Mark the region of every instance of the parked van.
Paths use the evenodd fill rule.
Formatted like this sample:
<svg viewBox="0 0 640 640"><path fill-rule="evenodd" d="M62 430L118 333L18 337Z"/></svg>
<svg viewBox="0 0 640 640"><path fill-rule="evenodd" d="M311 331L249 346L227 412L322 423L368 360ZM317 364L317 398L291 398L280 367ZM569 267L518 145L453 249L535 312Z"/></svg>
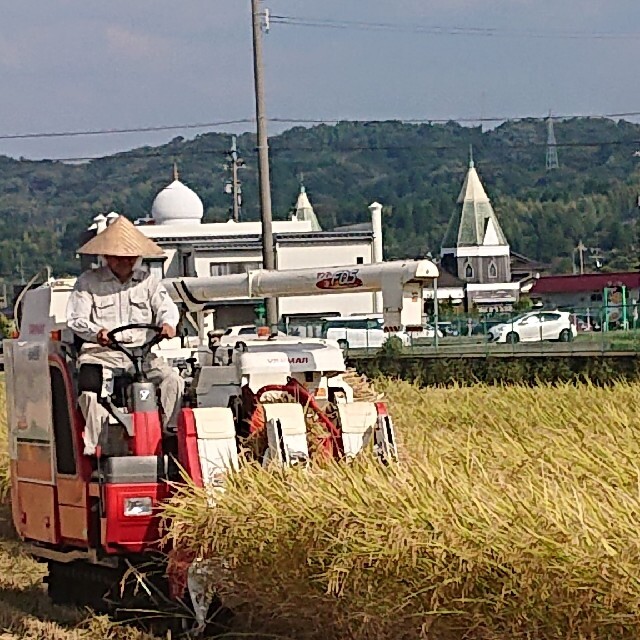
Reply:
<svg viewBox="0 0 640 640"><path fill-rule="evenodd" d="M325 321L322 331L322 338L336 341L342 349L355 348L380 348L389 337L394 336L399 337L404 346L409 346L411 342L411 335L403 329L397 332L384 332L383 314L373 314L371 315L356 315L330 318ZM413 335L413 337L434 337L434 331L432 327L426 327L423 331Z"/></svg>

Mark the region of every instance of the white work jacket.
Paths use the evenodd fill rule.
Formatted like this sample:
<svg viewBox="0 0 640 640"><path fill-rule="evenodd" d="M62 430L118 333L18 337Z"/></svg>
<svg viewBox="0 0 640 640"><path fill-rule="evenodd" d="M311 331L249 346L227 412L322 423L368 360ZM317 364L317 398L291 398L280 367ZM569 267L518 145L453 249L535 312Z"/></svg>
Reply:
<svg viewBox="0 0 640 640"><path fill-rule="evenodd" d="M178 309L159 280L142 268L136 268L128 281L122 284L108 267L104 267L84 272L77 280L67 306L67 323L69 328L82 339L91 343L97 343L97 334L103 328L110 331L118 327L135 323L160 326L167 324L176 328L180 318ZM135 329L116 334L116 339L130 346L140 346L150 339L153 334L146 330Z"/></svg>

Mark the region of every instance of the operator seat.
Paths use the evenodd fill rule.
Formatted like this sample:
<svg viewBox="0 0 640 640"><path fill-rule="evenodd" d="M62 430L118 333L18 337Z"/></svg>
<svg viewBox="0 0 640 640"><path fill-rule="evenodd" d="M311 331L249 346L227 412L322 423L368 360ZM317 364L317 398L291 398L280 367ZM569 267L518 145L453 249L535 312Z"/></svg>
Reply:
<svg viewBox="0 0 640 640"><path fill-rule="evenodd" d="M88 365L86 364L81 366L77 374L78 382L78 395L83 391L95 391L100 398L102 387L102 367L99 365ZM127 403L126 391L128 387L134 380L133 376L127 372L113 374L113 384L112 401L115 406L121 408L125 407ZM83 345L86 341L76 334L73 334L73 345L75 352L75 358L77 359Z"/></svg>
<svg viewBox="0 0 640 640"><path fill-rule="evenodd" d="M101 455L105 457L127 455L128 449L126 429L121 423L108 419L102 429L99 440ZM77 380L78 396L83 392L93 392L97 394L99 400L104 399L102 392L103 384L103 367L99 364L82 364L78 371ZM113 382L113 390L111 398L113 405L119 408L127 407L127 388L134 378L130 373L114 373Z"/></svg>

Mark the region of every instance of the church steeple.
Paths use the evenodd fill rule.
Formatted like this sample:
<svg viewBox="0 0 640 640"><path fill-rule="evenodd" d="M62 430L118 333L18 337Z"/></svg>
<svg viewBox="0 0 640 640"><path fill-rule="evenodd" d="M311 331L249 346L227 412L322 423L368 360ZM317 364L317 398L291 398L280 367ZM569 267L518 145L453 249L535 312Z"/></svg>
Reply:
<svg viewBox="0 0 640 640"><path fill-rule="evenodd" d="M307 220L311 222L312 231L322 231L322 229L306 192L306 188L303 181L303 175L300 174L299 182L300 188L293 219L302 220Z"/></svg>
<svg viewBox="0 0 640 640"><path fill-rule="evenodd" d="M519 284L511 282L510 247L479 177L475 166L472 147L469 146L469 166L442 244L441 253L441 267L465 282L466 309L476 308L489 309L510 309L512 304L517 301L519 293Z"/></svg>
<svg viewBox="0 0 640 640"><path fill-rule="evenodd" d="M473 150L470 146L469 157L469 168L457 200L457 207L450 220L442 245L443 249L453 249L459 247L485 246L490 245L509 246L488 197L478 175L473 158Z"/></svg>

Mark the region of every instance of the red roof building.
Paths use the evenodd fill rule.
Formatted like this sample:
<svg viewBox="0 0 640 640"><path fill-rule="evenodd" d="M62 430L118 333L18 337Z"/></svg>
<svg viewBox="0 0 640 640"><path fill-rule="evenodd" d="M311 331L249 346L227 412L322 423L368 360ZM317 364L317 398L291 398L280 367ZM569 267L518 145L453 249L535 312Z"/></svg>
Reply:
<svg viewBox="0 0 640 640"><path fill-rule="evenodd" d="M544 276L537 280L529 293L533 297L540 297L552 294L571 294L603 292L604 288L623 285L630 289L636 290L640 288L640 272L615 272L611 273L600 273L573 275Z"/></svg>
<svg viewBox="0 0 640 640"><path fill-rule="evenodd" d="M640 299L640 272L614 272L612 273L598 273L575 275L544 276L537 279L529 294L534 303L541 303L546 308L552 308L569 311L581 315L588 315L599 314L604 308L605 302L604 289L625 286L626 290L626 298L629 312L635 317L638 312L637 304ZM615 309L622 305L621 291L616 294L612 292L607 301L607 306L610 314L616 315Z"/></svg>

